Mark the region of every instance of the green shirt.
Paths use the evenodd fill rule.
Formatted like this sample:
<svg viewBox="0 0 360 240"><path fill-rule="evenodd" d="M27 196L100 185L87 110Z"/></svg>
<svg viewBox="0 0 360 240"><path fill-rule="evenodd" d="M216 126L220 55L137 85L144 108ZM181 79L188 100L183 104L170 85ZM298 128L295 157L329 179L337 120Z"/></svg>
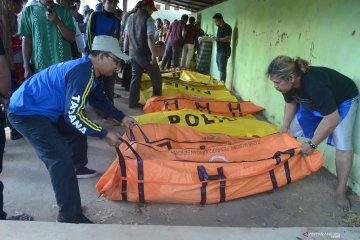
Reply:
<svg viewBox="0 0 360 240"><path fill-rule="evenodd" d="M32 54L34 59L35 71L38 72L54 64L72 59L71 48L71 43L64 39L56 25L46 18L46 8L40 4L37 4L26 7L23 12L22 15L19 28L19 35L28 37L32 39ZM62 6L55 4L53 8L59 18L67 28L75 32L75 28L70 10Z"/></svg>

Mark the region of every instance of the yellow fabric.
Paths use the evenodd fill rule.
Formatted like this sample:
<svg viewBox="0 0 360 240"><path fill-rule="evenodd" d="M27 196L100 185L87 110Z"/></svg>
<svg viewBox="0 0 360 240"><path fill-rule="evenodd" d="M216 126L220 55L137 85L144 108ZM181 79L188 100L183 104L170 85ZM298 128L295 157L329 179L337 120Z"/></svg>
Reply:
<svg viewBox="0 0 360 240"><path fill-rule="evenodd" d="M167 78L175 78L176 76L176 72L175 74L172 72L165 72L167 73L162 73L161 76ZM141 81L151 81L150 76L148 74L144 73L143 72L141 79Z"/></svg>
<svg viewBox="0 0 360 240"><path fill-rule="evenodd" d="M198 96L207 98L221 101L236 102L239 100L227 90L225 86L221 84L217 85L203 85L205 84L191 82L187 83L176 80L163 79L162 95L165 96L179 94L189 94L194 96ZM140 99L139 103L144 105L148 99L152 97L153 89L150 81L146 81L141 83Z"/></svg>
<svg viewBox="0 0 360 240"><path fill-rule="evenodd" d="M191 127L203 133L214 133L225 134L231 136L243 136L248 137L269 135L278 132L278 128L271 124L263 121L256 120L253 116L247 117L226 117L213 115L194 110L179 110L175 111L167 111L151 113L134 117L141 124L147 124L151 123L164 124L177 124L184 126Z"/></svg>
<svg viewBox="0 0 360 240"><path fill-rule="evenodd" d="M211 76L202 74L201 73L184 70L181 72L180 79L180 80L188 82L198 82L208 84L213 84L214 81L213 80Z"/></svg>

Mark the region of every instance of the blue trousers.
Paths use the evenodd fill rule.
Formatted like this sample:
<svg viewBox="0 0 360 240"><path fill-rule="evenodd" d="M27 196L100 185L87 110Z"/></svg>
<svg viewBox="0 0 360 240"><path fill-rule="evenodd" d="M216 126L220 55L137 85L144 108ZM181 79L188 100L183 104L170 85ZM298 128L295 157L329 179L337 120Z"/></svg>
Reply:
<svg viewBox="0 0 360 240"><path fill-rule="evenodd" d="M77 138L81 142L84 137L80 132L74 131L70 127L60 120L58 123L54 124L46 116L23 116L10 113L8 114L8 118L11 123L25 138L32 146L38 156L45 164L50 175L51 181L59 209L58 218L71 220L75 216L81 213L81 201L77 178L76 177L74 169L73 154L71 142L77 142Z"/></svg>
<svg viewBox="0 0 360 240"><path fill-rule="evenodd" d="M182 51L182 47L178 47L170 46L167 45L165 49L165 54L163 57L162 62L161 69L164 69L167 64L168 69L169 67L168 61L172 61L173 64L172 67L175 68L179 67L180 60Z"/></svg>
<svg viewBox="0 0 360 240"><path fill-rule="evenodd" d="M231 52L224 51L226 52L221 51L217 51L216 60L219 72L220 72L220 79L218 80L226 81L226 72L228 60L231 54Z"/></svg>

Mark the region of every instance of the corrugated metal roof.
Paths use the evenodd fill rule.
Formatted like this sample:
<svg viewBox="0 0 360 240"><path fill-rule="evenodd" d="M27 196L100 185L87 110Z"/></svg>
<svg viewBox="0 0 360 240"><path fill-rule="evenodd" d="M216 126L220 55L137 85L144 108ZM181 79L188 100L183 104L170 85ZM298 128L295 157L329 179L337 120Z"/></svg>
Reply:
<svg viewBox="0 0 360 240"><path fill-rule="evenodd" d="M198 12L212 6L220 3L225 1L227 0L154 0L157 2L170 5L171 6L179 7L179 8L192 12Z"/></svg>

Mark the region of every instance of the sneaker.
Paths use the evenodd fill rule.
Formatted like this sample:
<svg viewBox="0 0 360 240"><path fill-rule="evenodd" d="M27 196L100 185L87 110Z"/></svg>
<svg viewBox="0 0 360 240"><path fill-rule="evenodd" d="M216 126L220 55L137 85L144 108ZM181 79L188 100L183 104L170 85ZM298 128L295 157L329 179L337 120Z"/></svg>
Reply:
<svg viewBox="0 0 360 240"><path fill-rule="evenodd" d="M13 129L12 128L10 135L10 139L13 140L17 140L22 138L23 137L17 130Z"/></svg>
<svg viewBox="0 0 360 240"><path fill-rule="evenodd" d="M81 167L75 170L76 175L78 179L89 178L90 178L94 177L98 175L98 172L95 170L90 169L84 166L85 167Z"/></svg>
<svg viewBox="0 0 360 240"><path fill-rule="evenodd" d="M58 216L57 221L57 222L62 223L66 223L83 224L94 224L93 222L84 215L82 213L69 220L70 219L66 219L60 216Z"/></svg>

